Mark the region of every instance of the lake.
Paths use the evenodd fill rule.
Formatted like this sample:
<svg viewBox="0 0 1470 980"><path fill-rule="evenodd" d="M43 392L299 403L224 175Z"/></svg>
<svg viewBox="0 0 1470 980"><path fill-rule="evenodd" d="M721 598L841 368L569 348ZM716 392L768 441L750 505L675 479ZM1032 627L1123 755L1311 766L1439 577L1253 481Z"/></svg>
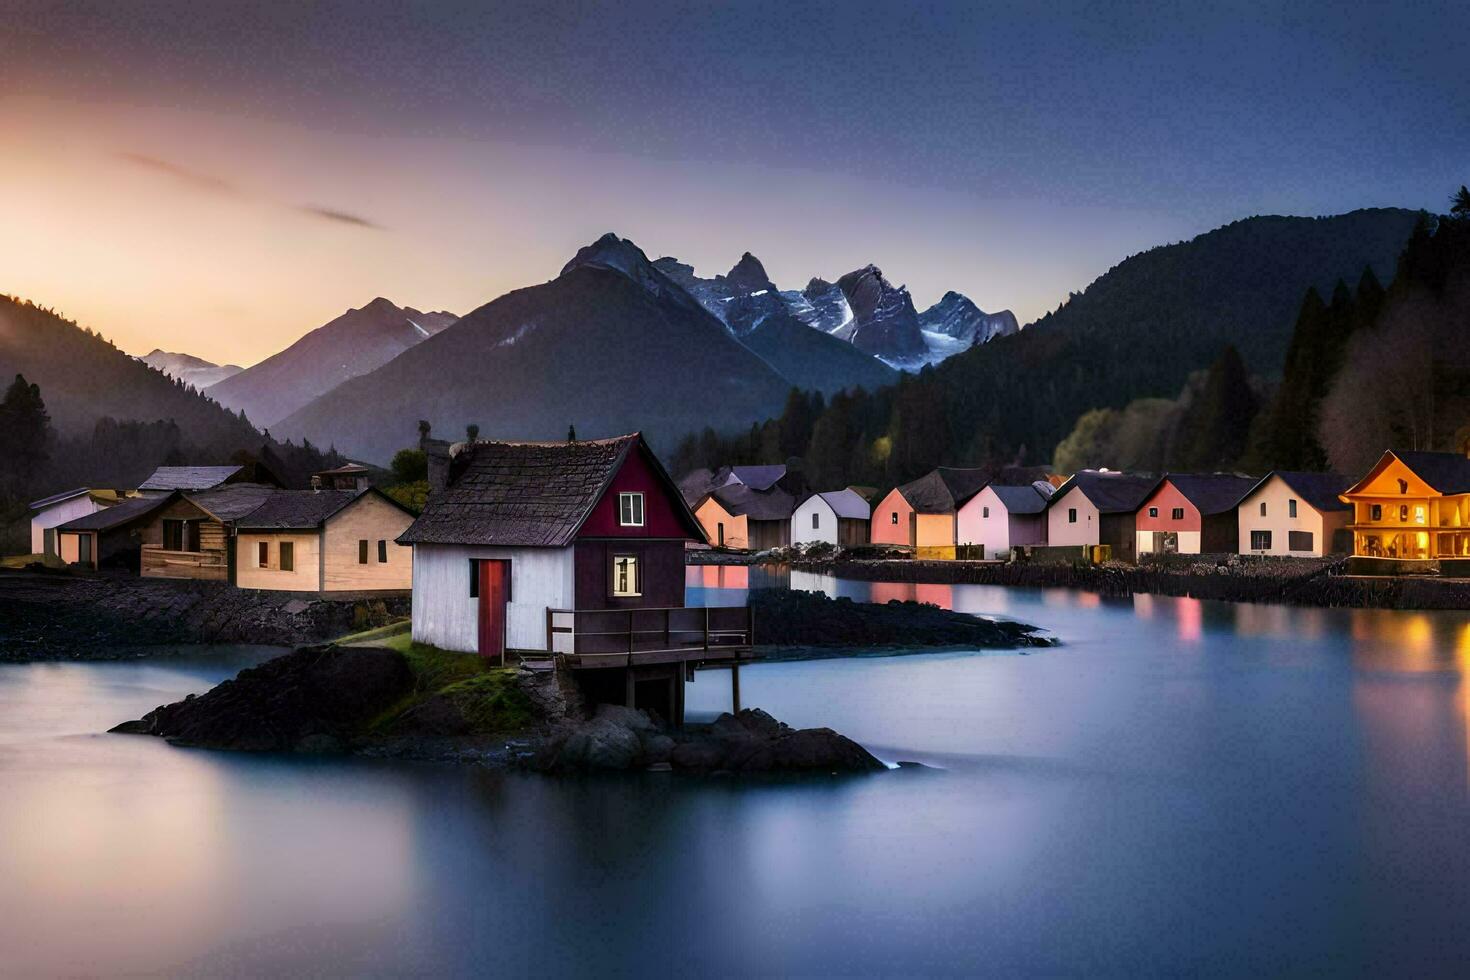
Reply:
<svg viewBox="0 0 1470 980"><path fill-rule="evenodd" d="M655 774L564 781L438 766L330 759L248 757L172 748L157 739L100 734L111 725L213 684L271 651L237 649L145 662L0 666L0 974L398 975L421 974L1217 974L1313 972L1368 975L1461 973L1470 948L1470 615L1221 604L1147 596L1115 601L1073 591L862 583L767 569L690 569L690 602L739 602L748 586L785 585L866 599L910 598L1041 625L1065 645L1031 652L946 653L766 664L742 668L742 700L795 725L832 725L888 761L915 760L938 768L839 779L743 781ZM690 714L712 715L729 703L728 674L709 670L689 687Z"/></svg>

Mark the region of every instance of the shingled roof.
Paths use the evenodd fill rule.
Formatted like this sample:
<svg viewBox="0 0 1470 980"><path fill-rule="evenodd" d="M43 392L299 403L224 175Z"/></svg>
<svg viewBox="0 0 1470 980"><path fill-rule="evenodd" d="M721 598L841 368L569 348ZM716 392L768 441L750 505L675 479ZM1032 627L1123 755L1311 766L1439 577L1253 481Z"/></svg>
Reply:
<svg viewBox="0 0 1470 980"><path fill-rule="evenodd" d="M816 494L831 508L838 518L856 520L868 520L871 515L871 509L867 500L854 490L849 488L838 491L823 492Z"/></svg>
<svg viewBox="0 0 1470 980"><path fill-rule="evenodd" d="M1332 473L1285 471L1272 471L1256 483L1241 499L1242 503L1274 477L1280 478L1288 487L1308 504L1318 511L1341 511L1349 509L1350 505L1342 501L1339 496L1352 484L1349 478L1340 474Z"/></svg>
<svg viewBox="0 0 1470 980"><path fill-rule="evenodd" d="M177 499L180 494L173 492L163 495L127 498L116 504L58 525L56 531L90 531L105 532L146 517Z"/></svg>
<svg viewBox="0 0 1470 980"><path fill-rule="evenodd" d="M319 527L325 520L355 500L359 494L353 491L322 490L318 491L278 491L270 495L257 507L236 522L236 528L261 530L280 529L306 529Z"/></svg>
<svg viewBox="0 0 1470 980"><path fill-rule="evenodd" d="M232 522L251 514L273 495L280 492L278 488L262 484L238 483L196 493L185 493L184 497L222 522Z"/></svg>
<svg viewBox="0 0 1470 980"><path fill-rule="evenodd" d="M1009 514L1037 514L1043 511L1051 494L1047 491L1042 491L1034 483L1021 486L990 484L988 489L994 493L1004 506ZM1049 487L1044 481L1038 481Z"/></svg>
<svg viewBox="0 0 1470 980"><path fill-rule="evenodd" d="M897 488L901 495L917 513L952 513L964 502L984 488L994 471L988 468L970 468L938 467L921 477Z"/></svg>
<svg viewBox="0 0 1470 980"><path fill-rule="evenodd" d="M1341 493L1345 496L1356 494L1382 471L1392 459L1397 459L1428 485L1440 494L1453 494L1470 493L1470 459L1457 453L1418 451L1398 451L1390 450L1385 452L1370 470L1366 476Z"/></svg>
<svg viewBox="0 0 1470 980"><path fill-rule="evenodd" d="M139 486L139 490L174 490L193 491L206 490L221 485L241 471L243 467L239 465L221 466L160 466Z"/></svg>
<svg viewBox="0 0 1470 980"><path fill-rule="evenodd" d="M1205 516L1233 511L1241 501L1259 483L1255 478L1230 474L1168 474L1165 480L1171 484Z"/></svg>
<svg viewBox="0 0 1470 980"><path fill-rule="evenodd" d="M404 544L457 544L522 547L564 547L572 541L631 451L642 447L651 466L666 486L671 504L683 509L687 527L699 528L677 488L637 432L616 438L567 442L479 442L463 445L451 461L447 487L431 493L423 513L397 540Z"/></svg>
<svg viewBox="0 0 1470 980"><path fill-rule="evenodd" d="M1076 473L1064 483L1048 501L1047 506L1052 506L1075 487L1102 513L1130 513L1136 510L1159 483L1158 479L1152 476L1093 470L1084 470Z"/></svg>
<svg viewBox="0 0 1470 980"><path fill-rule="evenodd" d="M736 483L717 488L711 495L728 513L738 516L744 515L751 520L788 520L796 509L796 500L794 496L778 488L761 491L747 485Z"/></svg>

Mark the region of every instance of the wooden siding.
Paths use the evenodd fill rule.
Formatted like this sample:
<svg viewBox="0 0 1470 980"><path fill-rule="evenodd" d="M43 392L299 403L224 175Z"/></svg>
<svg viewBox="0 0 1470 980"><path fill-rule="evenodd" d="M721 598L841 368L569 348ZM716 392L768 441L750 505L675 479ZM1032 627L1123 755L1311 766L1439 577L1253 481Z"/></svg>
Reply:
<svg viewBox="0 0 1470 980"><path fill-rule="evenodd" d="M142 554L140 572L145 577L180 578L215 580L228 580L227 539L223 525L187 499L180 499L154 514L141 531ZM177 552L163 550L163 522L166 518L199 521L199 552Z"/></svg>
<svg viewBox="0 0 1470 980"><path fill-rule="evenodd" d="M325 527L324 575L323 590L331 591L407 590L413 585L413 548L396 544L395 540L414 521L411 516L374 494L365 494L330 518ZM367 564L359 563L359 540L369 540ZM378 543L381 539L387 542L387 562L378 562Z"/></svg>
<svg viewBox="0 0 1470 980"><path fill-rule="evenodd" d="M580 529L579 537L689 538L695 533L680 513L682 501L674 488L665 484L654 471L644 455L646 451L641 443L631 451ZM619 523L619 493L635 492L644 494L644 523L640 526L624 526Z"/></svg>
<svg viewBox="0 0 1470 980"><path fill-rule="evenodd" d="M319 534L313 530L275 533L242 532L237 535L235 562L235 584L241 588L289 591L318 591L320 563ZM280 569L280 544L290 542L293 547L293 570L288 571ZM268 546L268 565L262 569L259 564L259 547L263 542Z"/></svg>
<svg viewBox="0 0 1470 980"><path fill-rule="evenodd" d="M579 540L575 546L575 585L572 605L557 607L581 610L644 607L682 607L685 603L684 540L635 542L600 540ZM614 556L620 554L638 555L641 572L641 595L634 597L612 597L611 592L611 564Z"/></svg>
<svg viewBox="0 0 1470 980"><path fill-rule="evenodd" d="M546 648L546 609L574 607L574 560L572 548L500 548L476 546L419 544L412 548L412 633L414 640L458 652L475 653L478 649L478 600L470 596L470 559L502 559L511 561L511 592L507 610L507 645L510 649L541 650Z"/></svg>

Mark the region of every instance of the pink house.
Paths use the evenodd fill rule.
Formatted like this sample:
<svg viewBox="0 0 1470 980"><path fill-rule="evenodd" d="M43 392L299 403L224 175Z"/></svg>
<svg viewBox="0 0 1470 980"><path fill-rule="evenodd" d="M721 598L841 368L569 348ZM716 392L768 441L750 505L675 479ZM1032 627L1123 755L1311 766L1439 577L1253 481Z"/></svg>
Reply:
<svg viewBox="0 0 1470 980"><path fill-rule="evenodd" d="M982 545L984 559L1005 559L1014 547L1046 545L1047 541L1046 503L1054 489L1049 482L1039 481L1034 484L1015 486L990 484L961 506L957 518L959 545Z"/></svg>
<svg viewBox="0 0 1470 980"><path fill-rule="evenodd" d="M1224 474L1170 474L1160 481L1138 508L1135 524L1138 554L1159 553L1213 554L1236 552L1238 543L1237 505L1257 484L1256 478Z"/></svg>

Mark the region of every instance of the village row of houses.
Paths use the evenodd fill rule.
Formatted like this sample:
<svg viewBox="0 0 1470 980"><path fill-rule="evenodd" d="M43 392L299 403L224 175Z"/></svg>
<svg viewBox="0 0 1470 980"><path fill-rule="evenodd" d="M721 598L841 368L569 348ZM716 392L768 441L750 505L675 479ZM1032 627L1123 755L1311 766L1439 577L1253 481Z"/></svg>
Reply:
<svg viewBox="0 0 1470 980"><path fill-rule="evenodd" d="M1005 559L1016 549L1060 549L1063 554L1129 560L1151 553L1235 553L1286 556L1353 555L1362 559L1397 563L1376 570L1402 572L1404 562L1470 559L1470 459L1455 453L1387 452L1361 480L1330 473L1274 471L1260 478L1228 473L1148 475L1088 469L1065 478L1039 469L938 468L891 491L870 507L873 490L857 487L807 494L784 466L729 467L693 474L680 483L711 545L755 551L811 543L888 545L929 559Z"/></svg>
<svg viewBox="0 0 1470 980"><path fill-rule="evenodd" d="M32 502L32 552L91 569L121 569L144 577L228 582L242 588L306 592L400 591L411 588L413 552L396 541L414 518L409 511L367 483L367 468L353 464L314 475L311 490L287 490L264 466L161 466L133 492L80 488Z"/></svg>

